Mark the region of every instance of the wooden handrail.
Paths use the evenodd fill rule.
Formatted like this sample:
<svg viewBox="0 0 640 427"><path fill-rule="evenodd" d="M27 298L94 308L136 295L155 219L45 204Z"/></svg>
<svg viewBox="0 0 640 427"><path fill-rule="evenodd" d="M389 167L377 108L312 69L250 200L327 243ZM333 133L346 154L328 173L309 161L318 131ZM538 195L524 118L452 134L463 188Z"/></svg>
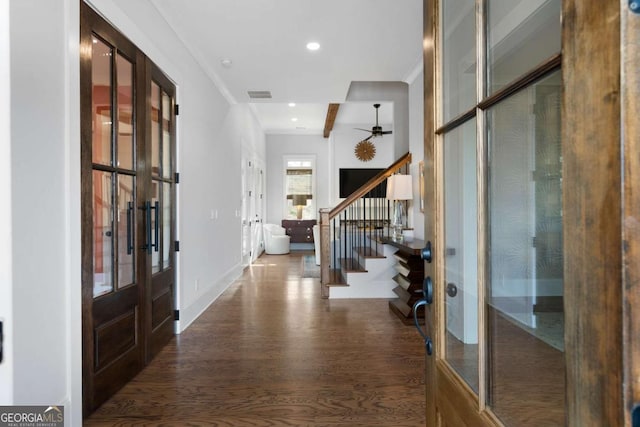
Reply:
<svg viewBox="0 0 640 427"><path fill-rule="evenodd" d="M382 171L368 181L361 187L346 198L329 212L328 220L332 219L357 200L359 199L373 189L388 177L394 174L395 171L406 164L411 163L411 154L409 151L386 169Z"/></svg>
<svg viewBox="0 0 640 427"><path fill-rule="evenodd" d="M330 223L332 219L339 215L347 208L356 202L394 173L400 168L411 162L411 153L406 153L386 169L382 171L372 178L338 205L332 209L326 208L319 209L320 219L319 230L321 262L321 294L322 298L329 298L329 283L331 275L330 259L331 253L331 234Z"/></svg>

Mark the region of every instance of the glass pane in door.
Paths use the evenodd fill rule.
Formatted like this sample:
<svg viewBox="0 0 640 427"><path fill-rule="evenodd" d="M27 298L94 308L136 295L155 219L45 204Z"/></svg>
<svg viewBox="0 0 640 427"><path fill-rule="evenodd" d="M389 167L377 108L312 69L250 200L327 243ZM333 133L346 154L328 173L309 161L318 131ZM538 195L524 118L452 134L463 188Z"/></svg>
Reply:
<svg viewBox="0 0 640 427"><path fill-rule="evenodd" d="M171 183L163 183L162 213L162 236L163 243L162 247L163 255L163 269L168 269L171 265L170 252L172 236L171 233L172 205L171 207Z"/></svg>
<svg viewBox="0 0 640 427"><path fill-rule="evenodd" d="M118 163L118 168L133 169L133 154L134 152L133 139L133 66L129 61L119 54L116 61L117 73L117 106L118 132L116 144Z"/></svg>
<svg viewBox="0 0 640 427"><path fill-rule="evenodd" d="M124 287L135 282L134 259L135 214L134 181L134 177L121 174L117 176L118 180L117 187L117 201L118 209L117 213L118 235L117 243L118 249L118 288Z"/></svg>
<svg viewBox="0 0 640 427"><path fill-rule="evenodd" d="M171 175L171 118L172 117L171 110L171 99L167 93L163 91L162 94L162 136L162 176L168 179Z"/></svg>
<svg viewBox="0 0 640 427"><path fill-rule="evenodd" d="M160 213L157 209L153 209L151 217L152 242L154 246L152 250L152 273L157 273L161 269L159 252L160 248L160 243L157 239L160 234L155 232L161 224L156 222L156 217L159 218ZM157 201L160 210L162 205L160 202L160 194L162 182L156 180L152 180L152 193L151 206L154 207Z"/></svg>
<svg viewBox="0 0 640 427"><path fill-rule="evenodd" d="M162 134L161 131L161 107L160 88L154 81L151 84L151 156L152 174L155 176L159 176L160 172L160 158L161 143L160 139Z"/></svg>
<svg viewBox="0 0 640 427"><path fill-rule="evenodd" d="M460 0L455 2L441 1L442 28L441 26L443 45L442 51L443 99L443 119L445 123L474 107L476 103L476 15L475 0Z"/></svg>
<svg viewBox="0 0 640 427"><path fill-rule="evenodd" d="M487 49L488 81L490 94L495 92L524 74L555 54L561 52L561 23L560 18L561 0L487 0Z"/></svg>
<svg viewBox="0 0 640 427"><path fill-rule="evenodd" d="M445 287L446 351L446 359L453 369L477 392L479 388L478 337L478 305L477 238L478 206L476 166L476 121L474 119L446 134L444 140L444 214L445 236L445 283L441 284Z"/></svg>
<svg viewBox="0 0 640 427"><path fill-rule="evenodd" d="M93 296L97 297L113 291L113 206L112 173L93 170L93 177L93 275L94 279Z"/></svg>
<svg viewBox="0 0 640 427"><path fill-rule="evenodd" d="M562 168L560 122L561 80L560 71L550 76L506 99L488 111L489 176L488 195L490 257L486 312L488 320L489 378L488 403L507 426L565 425L563 277L562 224Z"/></svg>
<svg viewBox="0 0 640 427"><path fill-rule="evenodd" d="M113 130L112 115L112 95L111 91L112 69L112 63L111 61L113 49L93 35L92 42L92 126L93 130L92 153L92 161L97 164L112 165L112 134Z"/></svg>

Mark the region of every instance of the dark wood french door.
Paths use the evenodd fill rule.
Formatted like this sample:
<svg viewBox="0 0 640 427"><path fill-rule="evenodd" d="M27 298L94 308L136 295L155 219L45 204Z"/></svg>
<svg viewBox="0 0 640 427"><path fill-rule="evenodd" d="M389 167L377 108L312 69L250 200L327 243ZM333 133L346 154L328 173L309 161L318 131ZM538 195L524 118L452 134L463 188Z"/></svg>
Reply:
<svg viewBox="0 0 640 427"><path fill-rule="evenodd" d="M81 9L81 99L82 249L83 383L83 407L85 416L94 410L140 371L173 335L175 208L175 87L139 49L83 3Z"/></svg>

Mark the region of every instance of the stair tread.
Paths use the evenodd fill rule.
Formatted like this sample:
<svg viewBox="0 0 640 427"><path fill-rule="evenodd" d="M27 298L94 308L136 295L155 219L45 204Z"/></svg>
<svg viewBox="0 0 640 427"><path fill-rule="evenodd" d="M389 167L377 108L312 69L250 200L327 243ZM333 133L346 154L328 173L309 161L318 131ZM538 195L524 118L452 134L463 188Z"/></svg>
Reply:
<svg viewBox="0 0 640 427"><path fill-rule="evenodd" d="M366 258L385 258L387 257L378 252L373 248L371 247L364 246L362 247L356 247L355 250L361 257Z"/></svg>
<svg viewBox="0 0 640 427"><path fill-rule="evenodd" d="M338 269L332 269L331 268L328 282L326 286L334 287L345 286L349 286L345 281L343 276L340 270Z"/></svg>
<svg viewBox="0 0 640 427"><path fill-rule="evenodd" d="M364 273L369 272L359 264L357 259L353 258L342 258L340 260L341 270L345 273Z"/></svg>

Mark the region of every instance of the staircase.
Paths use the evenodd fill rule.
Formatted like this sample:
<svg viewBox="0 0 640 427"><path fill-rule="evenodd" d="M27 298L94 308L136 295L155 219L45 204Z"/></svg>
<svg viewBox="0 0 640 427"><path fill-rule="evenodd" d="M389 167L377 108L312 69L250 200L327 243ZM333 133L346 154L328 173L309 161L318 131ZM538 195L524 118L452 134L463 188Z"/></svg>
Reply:
<svg viewBox="0 0 640 427"><path fill-rule="evenodd" d="M392 202L387 200L380 190L379 185L396 172L407 173L412 154L407 153L355 191L334 209L320 209L321 294L323 298L396 298L393 289L397 284L393 281L395 260L392 255L397 249L381 243L383 237L389 238L392 209Z"/></svg>

